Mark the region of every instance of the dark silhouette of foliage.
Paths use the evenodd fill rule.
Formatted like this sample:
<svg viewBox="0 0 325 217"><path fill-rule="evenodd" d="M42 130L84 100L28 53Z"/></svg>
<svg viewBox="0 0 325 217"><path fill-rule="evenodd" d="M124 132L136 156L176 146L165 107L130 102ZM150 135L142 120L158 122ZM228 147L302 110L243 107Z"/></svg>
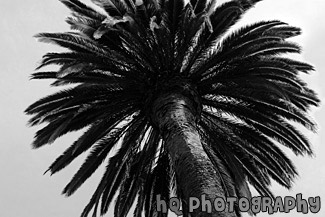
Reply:
<svg viewBox="0 0 325 217"><path fill-rule="evenodd" d="M215 0L191 0L187 3L181 0L93 0L103 11L98 11L77 0L61 0L73 13L66 21L73 31L61 33L41 33L36 36L39 40L66 48L64 52L45 54L38 70L49 65L59 65L58 71L39 71L31 75L33 79L53 79L53 86L73 85L37 101L26 109L26 113L33 116L29 122L31 126L46 123L35 135L34 148L39 148L70 132L85 129L84 133L53 162L48 171L54 174L67 166L81 154L90 149L88 157L62 192L66 195L71 195L86 181L106 159L107 167L90 201L81 215L86 216L91 212L105 214L116 193L115 216L126 216L136 198L138 202L133 216L140 216L144 210L146 216L168 216L155 210L155 195L160 194L167 202L173 191L183 200L184 217L189 212L185 201L189 198L188 186L196 186L196 192L204 192L211 180L216 180L217 186L210 191L226 196L251 197L248 182L262 195L273 197L269 187L271 179L290 189L297 172L292 163L278 146L283 144L298 155L313 155L308 139L298 131L293 123L298 123L315 132L315 123L306 115L310 106L317 106L319 101L315 93L298 77L299 73L308 73L314 69L308 64L287 58L283 54L301 52L300 46L286 40L300 34L300 29L276 20L253 23L232 32L227 31L259 0L233 0L217 6ZM117 153L107 160L108 154L118 146ZM237 205L235 216L241 216ZM191 168L194 172L183 178ZM234 216L219 213L218 216ZM188 146L191 150L182 152Z"/></svg>

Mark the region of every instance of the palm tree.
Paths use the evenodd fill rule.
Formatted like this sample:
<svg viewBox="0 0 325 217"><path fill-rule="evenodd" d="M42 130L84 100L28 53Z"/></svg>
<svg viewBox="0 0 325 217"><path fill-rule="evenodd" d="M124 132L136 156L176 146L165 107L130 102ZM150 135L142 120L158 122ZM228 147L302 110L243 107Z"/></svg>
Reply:
<svg viewBox="0 0 325 217"><path fill-rule="evenodd" d="M316 95L297 75L302 72L307 73L314 69L311 65L282 56L287 53L300 53L300 47L286 39L300 34L300 29L277 20L257 22L229 33L228 29L236 23L248 9L252 8L260 0L232 0L216 6L216 0L191 0L187 2L180 0L93 0L101 9L88 6L77 0L61 0L73 13L66 20L73 31L62 33L42 33L35 36L42 41L56 44L67 50L56 53L46 53L38 69L54 64L60 67L54 71L38 71L32 75L32 79L54 79L54 86L73 85L37 101L26 109L26 114L33 115L29 125L47 124L36 133L33 147L37 148L53 142L59 137L73 131L84 129L83 134L47 169L53 174L64 168L84 152L90 150L88 157L62 192L68 196L74 193L94 172L107 159L107 167L98 186L81 216L87 216L93 209L94 217L98 212L105 214L116 193L115 216L126 216L135 200L137 202L134 215L139 217L144 210L146 216L168 216L156 211L156 194L168 203L171 194L181 198L183 215L188 216L190 196L199 198L203 194L212 201L217 197L251 197L248 183L257 190L260 195L273 197L269 187L272 179L289 189L297 172L295 167L278 146L285 145L297 155L313 155L308 140L296 127L296 122L313 131L316 124L306 115L310 106L317 106L319 101ZM196 209L190 216L241 216L237 203L234 212L221 211L208 214ZM112 157L107 157L115 147L119 147Z"/></svg>

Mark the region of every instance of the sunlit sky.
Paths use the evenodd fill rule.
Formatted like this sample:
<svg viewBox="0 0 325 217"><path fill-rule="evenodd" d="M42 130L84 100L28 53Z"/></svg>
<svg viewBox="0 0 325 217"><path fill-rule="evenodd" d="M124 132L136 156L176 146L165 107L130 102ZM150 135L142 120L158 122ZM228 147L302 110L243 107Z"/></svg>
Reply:
<svg viewBox="0 0 325 217"><path fill-rule="evenodd" d="M28 118L23 112L26 107L39 98L55 91L55 87L50 89L48 81L30 81L29 76L34 70L42 55L49 51L55 51L59 48L37 42L32 36L40 32L54 32L68 30L68 25L63 21L69 12L58 0L37 0L21 1L15 0L7 1L1 0L0 5L0 64L1 68L0 75L0 109L1 113L0 130L0 216L11 217L45 217L78 217L90 198L99 180L102 170L97 173L78 191L70 198L66 198L60 194L63 188L71 178L84 159L85 155L66 169L52 177L43 173L56 157L61 154L73 141L78 134L73 134L62 138L53 144L37 150L32 150L31 144L36 128L28 128L26 125ZM315 66L316 70L312 75L303 77L311 87L319 93L320 98L324 101L325 63L324 45L325 33L325 0L264 0L246 14L240 25L260 20L279 19L292 25L301 27L303 31L302 35L293 39L303 47L303 52L299 57ZM325 139L323 132L325 110L321 107L312 111L311 115L317 122L319 126L318 134L306 133L312 144L317 157L311 158L296 157L288 151L288 155L292 158L298 169L300 177L296 179L294 187L289 191L275 184L271 187L276 196L294 196L301 192L304 198L319 196L325 201L325 158L323 157L325 149L321 142ZM293 211L288 214L277 213L272 216L285 216L289 217L298 216L325 216L325 207L317 214L298 214ZM262 213L257 216L265 217L269 215ZM113 215L111 208L107 216Z"/></svg>

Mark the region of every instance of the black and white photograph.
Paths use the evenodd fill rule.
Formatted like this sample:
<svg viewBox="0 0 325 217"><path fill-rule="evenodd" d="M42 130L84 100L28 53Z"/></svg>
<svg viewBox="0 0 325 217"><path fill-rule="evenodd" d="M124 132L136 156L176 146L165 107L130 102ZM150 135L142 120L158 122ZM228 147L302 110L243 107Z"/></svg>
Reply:
<svg viewBox="0 0 325 217"><path fill-rule="evenodd" d="M0 109L1 113L0 130L0 216L9 217L222 217L324 217L325 183L325 110L323 106L325 99L325 0L53 0L5 1L0 1L0 67Z"/></svg>

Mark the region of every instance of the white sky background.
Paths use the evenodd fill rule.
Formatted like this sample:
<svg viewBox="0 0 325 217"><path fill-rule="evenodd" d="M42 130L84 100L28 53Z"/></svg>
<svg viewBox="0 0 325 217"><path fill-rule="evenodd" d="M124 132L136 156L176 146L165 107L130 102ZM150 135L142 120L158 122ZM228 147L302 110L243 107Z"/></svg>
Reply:
<svg viewBox="0 0 325 217"><path fill-rule="evenodd" d="M0 216L13 217L45 217L78 217L90 198L99 180L101 173L97 173L85 183L83 187L68 199L60 194L63 188L72 177L83 160L83 157L61 172L51 177L42 174L57 156L75 139L76 135L65 136L52 145L36 150L32 150L30 145L37 128L26 128L28 117L23 112L26 107L36 100L56 90L55 88L49 88L47 81L29 81L29 76L33 71L41 57L46 52L58 50L58 48L36 41L32 36L40 32L56 32L68 30L68 25L63 21L69 12L58 0L36 0L22 1L14 0L8 1L0 0L0 64L1 68L0 75L0 117ZM242 23L249 23L260 20L279 19L292 25L302 28L303 34L294 39L303 47L302 58L315 66L316 70L311 76L304 76L310 87L316 90L324 102L325 62L324 46L325 30L325 0L265 0L247 13ZM324 125L325 109L319 108L313 111L312 115L318 123L320 128L318 134L307 133L312 143L317 158L297 157L289 153L298 169L300 176L290 192L276 184L272 189L277 196L295 195L302 192L304 198L319 196L325 201L325 170L324 147L321 143L325 138L322 129ZM277 213L272 216L288 217L299 216L325 216L325 207L317 214L310 214L305 215L292 212L288 214ZM269 215L262 213L257 216L264 217ZM107 216L111 216L112 208Z"/></svg>

